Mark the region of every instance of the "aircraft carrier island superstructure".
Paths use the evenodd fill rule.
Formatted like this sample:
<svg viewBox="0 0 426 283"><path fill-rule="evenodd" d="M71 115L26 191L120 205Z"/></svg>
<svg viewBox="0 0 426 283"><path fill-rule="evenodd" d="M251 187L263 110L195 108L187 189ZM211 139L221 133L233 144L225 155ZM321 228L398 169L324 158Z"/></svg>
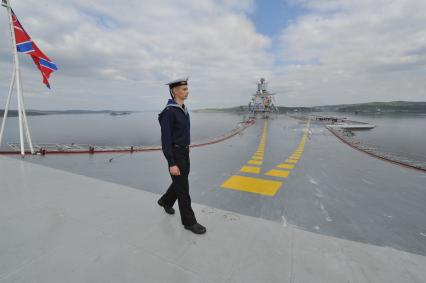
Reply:
<svg viewBox="0 0 426 283"><path fill-rule="evenodd" d="M257 90L255 94L253 94L251 100L248 105L248 109L254 118L257 114L262 114L264 118L269 117L269 113L278 113L278 110L274 103L275 102L274 97L275 93L270 93L267 88L268 84L264 78L261 78L257 85Z"/></svg>

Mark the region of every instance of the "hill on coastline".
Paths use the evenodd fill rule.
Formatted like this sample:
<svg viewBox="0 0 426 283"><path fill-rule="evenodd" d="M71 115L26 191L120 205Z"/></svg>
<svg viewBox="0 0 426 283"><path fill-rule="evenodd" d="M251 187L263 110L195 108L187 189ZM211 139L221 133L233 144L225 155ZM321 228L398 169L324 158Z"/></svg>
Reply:
<svg viewBox="0 0 426 283"><path fill-rule="evenodd" d="M346 113L350 112L355 113L375 113L379 112L384 113L426 113L426 102L391 101L393 102L374 102L355 104L350 104L328 105L309 107L293 107L277 106L280 113L293 112L341 112ZM248 106L235 106L237 107L225 108L213 108L196 110L193 112L201 112L205 113L212 112L232 112L239 113L248 111Z"/></svg>
<svg viewBox="0 0 426 283"><path fill-rule="evenodd" d="M130 113L134 111L124 111L102 110L27 110L26 113L27 116L37 116L44 115L61 114L65 114L63 115L70 114L109 114L113 115L117 113L121 114L122 113ZM9 110L8 113L8 117L17 117L18 115L18 111L16 110ZM0 118L2 118L4 114L4 109L0 109Z"/></svg>
<svg viewBox="0 0 426 283"><path fill-rule="evenodd" d="M419 102L397 101L390 102L373 102L357 104L328 105L324 106L317 106L312 108L316 111L339 112L359 112L363 113L384 112L393 112L416 113L426 113L426 102Z"/></svg>
<svg viewBox="0 0 426 283"><path fill-rule="evenodd" d="M355 104L350 104L328 105L309 107L295 107L277 106L279 113L296 112L300 112L304 113L309 112L331 112L354 113L426 113L426 102L391 101L393 102L374 102ZM26 112L27 116L33 116L59 114L99 114L122 115L140 111L126 111L104 110L27 110ZM225 112L230 113L246 113L248 110L248 106L235 106L237 107L223 108L212 108L191 110L193 112L208 113L212 112L217 113ZM18 111L16 110L8 110L8 117L18 117ZM0 108L0 119L4 114L4 110Z"/></svg>

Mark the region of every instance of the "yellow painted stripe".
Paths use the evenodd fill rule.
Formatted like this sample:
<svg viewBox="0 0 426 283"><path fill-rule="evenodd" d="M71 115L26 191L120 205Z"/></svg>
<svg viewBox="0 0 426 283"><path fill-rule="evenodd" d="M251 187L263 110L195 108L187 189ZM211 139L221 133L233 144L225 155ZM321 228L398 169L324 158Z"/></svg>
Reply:
<svg viewBox="0 0 426 283"><path fill-rule="evenodd" d="M263 158L261 157L253 156L252 159L257 160L263 160Z"/></svg>
<svg viewBox="0 0 426 283"><path fill-rule="evenodd" d="M289 163L297 163L297 160L292 159L288 159L284 162Z"/></svg>
<svg viewBox="0 0 426 283"><path fill-rule="evenodd" d="M268 171L265 175L277 177L287 178L289 176L290 172L291 171L283 170L271 169L273 170Z"/></svg>
<svg viewBox="0 0 426 283"><path fill-rule="evenodd" d="M284 163L277 165L278 168L287 169L292 169L296 166L293 164L289 164Z"/></svg>
<svg viewBox="0 0 426 283"><path fill-rule="evenodd" d="M251 173L258 174L260 173L260 169L259 167L251 166L243 166L240 170L240 172Z"/></svg>
<svg viewBox="0 0 426 283"><path fill-rule="evenodd" d="M256 165L261 165L264 163L262 161L254 160L250 160L246 163Z"/></svg>
<svg viewBox="0 0 426 283"><path fill-rule="evenodd" d="M226 181L221 185L222 188L231 189L248 192L260 194L262 195L273 196L275 195L282 185L283 182L264 179L248 177L243 176L233 175Z"/></svg>

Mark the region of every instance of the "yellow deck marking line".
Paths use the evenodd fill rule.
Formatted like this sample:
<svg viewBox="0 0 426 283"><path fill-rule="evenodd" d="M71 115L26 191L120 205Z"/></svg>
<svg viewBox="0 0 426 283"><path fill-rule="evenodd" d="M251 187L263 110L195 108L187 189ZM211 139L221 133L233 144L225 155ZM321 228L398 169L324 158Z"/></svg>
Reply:
<svg viewBox="0 0 426 283"><path fill-rule="evenodd" d="M283 170L271 169L273 170L268 171L265 175L277 177L287 178L289 176L290 172L291 171Z"/></svg>
<svg viewBox="0 0 426 283"><path fill-rule="evenodd" d="M249 173L259 174L260 172L261 167L260 169L260 167L250 166L243 166L240 170L240 172Z"/></svg>
<svg viewBox="0 0 426 283"><path fill-rule="evenodd" d="M220 186L223 188L236 190L270 196L274 196L281 187L283 183L279 181L275 181L261 178L255 178L238 175L233 175ZM277 164L276 168L269 171L264 175L282 178L287 178L297 162L303 153L306 142L308 130L310 123L310 117L306 126L306 127L303 131L304 133L302 138L295 151L286 161L286 163ZM266 138L267 120L265 120L261 141L256 152L251 159L246 164L259 165L263 165L263 155L266 142ZM244 165L240 170L241 172L259 174L261 169L260 167ZM278 170L280 169L289 169L287 170Z"/></svg>
<svg viewBox="0 0 426 283"><path fill-rule="evenodd" d="M248 177L239 175L233 175L225 181L221 186L221 188L237 190L246 192L259 194L269 196L274 196L281 187L283 183L280 181L276 181L267 179L259 178ZM247 163L253 165L262 165L265 149L266 140L267 132L268 120L265 120L261 140L256 151L252 157ZM257 166L252 166L244 165L239 171L245 173L258 174L261 172L261 168Z"/></svg>
<svg viewBox="0 0 426 283"><path fill-rule="evenodd" d="M220 186L223 188L237 190L269 196L274 196L281 186L283 182L264 179L248 177L244 176L233 175L226 181Z"/></svg>
<svg viewBox="0 0 426 283"><path fill-rule="evenodd" d="M296 166L293 164L288 164L285 163L277 165L278 168L287 169L292 169Z"/></svg>
<svg viewBox="0 0 426 283"><path fill-rule="evenodd" d="M290 170L294 169L296 164L300 158L303 153L305 144L307 139L308 129L310 125L310 116L309 118L306 126L303 130L303 134L304 133L296 149L289 157L285 162L277 165L276 168L280 168L278 169L272 169L265 173L265 175L283 178L288 178L289 175L291 171ZM289 169L287 170L279 170L281 169Z"/></svg>

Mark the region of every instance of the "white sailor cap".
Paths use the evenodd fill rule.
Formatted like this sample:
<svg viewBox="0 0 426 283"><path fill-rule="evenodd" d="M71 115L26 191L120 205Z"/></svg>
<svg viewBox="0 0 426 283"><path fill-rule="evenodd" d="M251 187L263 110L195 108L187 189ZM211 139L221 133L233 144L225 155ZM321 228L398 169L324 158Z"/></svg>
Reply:
<svg viewBox="0 0 426 283"><path fill-rule="evenodd" d="M177 86L186 85L188 84L188 77L184 78L182 78L174 80L166 84L167 86L168 84L170 89L171 89Z"/></svg>

